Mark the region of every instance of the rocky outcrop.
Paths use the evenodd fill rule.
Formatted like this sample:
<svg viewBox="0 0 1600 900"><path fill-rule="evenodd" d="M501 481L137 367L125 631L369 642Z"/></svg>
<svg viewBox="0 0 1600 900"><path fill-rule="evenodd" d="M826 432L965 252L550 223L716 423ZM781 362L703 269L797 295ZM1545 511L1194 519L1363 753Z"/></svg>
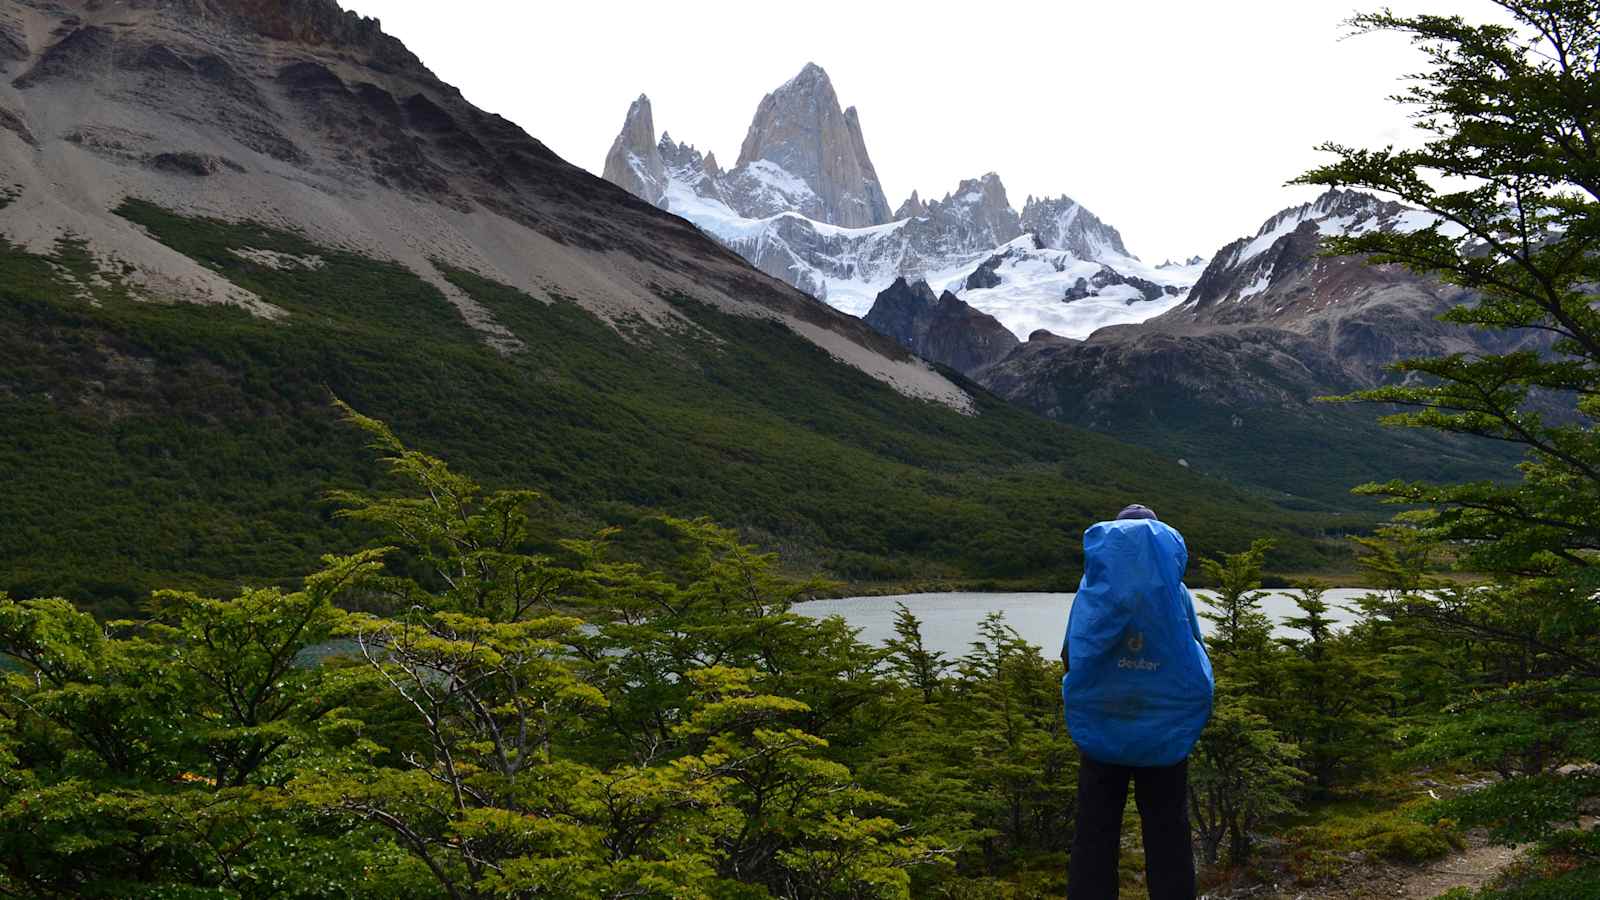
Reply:
<svg viewBox="0 0 1600 900"><path fill-rule="evenodd" d="M177 0L176 4L198 19L223 20L231 24L244 27L264 37L311 47L334 47L357 52L367 57L369 65L387 72L426 72L421 63L399 40L383 32L379 20L341 9L336 0Z"/></svg>
<svg viewBox="0 0 1600 900"><path fill-rule="evenodd" d="M1026 201L1020 217L1022 230L1037 234L1045 247L1069 251L1081 259L1108 261L1114 256L1131 257L1118 231L1065 195L1055 198L1035 198L1030 195Z"/></svg>
<svg viewBox="0 0 1600 900"><path fill-rule="evenodd" d="M996 173L990 172L978 178L962 180L954 192L946 194L943 199L927 203L922 214L950 234L950 244L976 250L1003 245L1023 234L1019 216L1009 203L1003 184Z"/></svg>
<svg viewBox="0 0 1600 900"><path fill-rule="evenodd" d="M244 167L225 157L191 151L153 153L145 162L154 169L171 173L196 177L207 177L226 169L236 172L245 172Z"/></svg>
<svg viewBox="0 0 1600 900"><path fill-rule="evenodd" d="M854 108L842 110L828 75L815 63L808 63L794 78L763 98L745 137L734 173L739 192L733 207L744 215L758 217L790 209L824 223L849 227L881 224L890 221L890 210L867 152L858 114ZM800 185L785 183L792 178Z"/></svg>
<svg viewBox="0 0 1600 900"><path fill-rule="evenodd" d="M49 47L31 67L13 82L15 87L22 89L57 80L82 80L109 71L112 60L113 33L107 28L91 25L75 28Z"/></svg>
<svg viewBox="0 0 1600 900"><path fill-rule="evenodd" d="M31 55L27 34L15 13L0 9L0 71L11 62L27 60Z"/></svg>
<svg viewBox="0 0 1600 900"><path fill-rule="evenodd" d="M1391 201L1382 201L1372 195L1354 191L1329 190L1312 202L1284 210L1267 219L1253 236L1239 238L1215 254L1189 295L1193 312L1203 317L1237 321L1242 316L1254 316L1253 307L1263 301L1252 301L1274 285L1284 283L1314 263L1323 236L1416 227L1424 223L1417 213ZM1251 301L1245 308L1238 305L1241 301Z"/></svg>
<svg viewBox="0 0 1600 900"><path fill-rule="evenodd" d="M977 311L947 291L937 297L925 281L911 284L901 277L879 295L865 318L866 323L924 358L964 372L973 372L1005 358L1020 344L1017 338L993 317Z"/></svg>
<svg viewBox="0 0 1600 900"><path fill-rule="evenodd" d="M927 215L928 209L919 196L917 191L913 190L911 194L894 213L894 219L903 219Z"/></svg>
<svg viewBox="0 0 1600 900"><path fill-rule="evenodd" d="M1135 288L1144 301L1152 301L1168 296L1176 296L1183 292L1177 286L1160 284L1135 276L1126 276L1107 266L1102 266L1099 271L1087 277L1079 277L1066 291L1063 297L1064 302L1072 302L1099 295L1105 288L1117 285L1125 285ZM1130 303L1137 302L1137 297L1127 297L1124 302Z"/></svg>
<svg viewBox="0 0 1600 900"><path fill-rule="evenodd" d="M0 106L0 128L15 134L25 143L31 146L38 147L38 141L26 122L17 114Z"/></svg>
<svg viewBox="0 0 1600 900"><path fill-rule="evenodd" d="M1542 346L1542 339L1514 333L1492 334L1437 321L1440 313L1464 299L1459 290L1393 266L1372 266L1357 258L1318 256L1324 236L1355 231L1421 228L1432 219L1365 194L1337 191L1270 217L1254 235L1231 243L1215 254L1183 303L1146 323L1103 328L1077 343L1037 334L1004 359L971 374L998 394L1061 421L1084 425L1185 458L1195 470L1329 503L1343 503L1345 490L1367 479L1434 476L1446 465L1467 477L1487 477L1506 461L1475 446L1378 427L1375 409L1316 403L1318 397L1378 386L1396 377L1385 368L1400 359ZM1084 294L1092 293L1098 280L1150 289L1107 269L1103 278L1086 278ZM1260 466L1262 458L1296 459L1296 466Z"/></svg>
<svg viewBox="0 0 1600 900"><path fill-rule="evenodd" d="M605 159L603 177L608 181L653 204L660 204L666 188L666 176L664 162L656 142L651 105L647 95L641 94L630 106L621 131L614 141Z"/></svg>

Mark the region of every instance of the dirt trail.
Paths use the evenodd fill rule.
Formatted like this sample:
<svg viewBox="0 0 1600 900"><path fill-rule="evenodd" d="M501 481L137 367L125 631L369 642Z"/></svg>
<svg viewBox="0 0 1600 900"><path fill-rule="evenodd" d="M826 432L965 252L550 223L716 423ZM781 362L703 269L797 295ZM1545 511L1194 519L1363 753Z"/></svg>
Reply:
<svg viewBox="0 0 1600 900"><path fill-rule="evenodd" d="M1469 834L1467 848L1423 866L1373 864L1355 867L1333 883L1313 887L1255 891L1224 896L1285 900L1431 900L1454 888L1464 887L1476 890L1483 887L1497 874L1517 860L1531 845L1504 846L1489 843L1483 831Z"/></svg>
<svg viewBox="0 0 1600 900"><path fill-rule="evenodd" d="M1465 851L1452 855L1413 872L1401 882L1395 893L1384 895L1409 900L1430 900L1455 887L1481 888L1495 875L1520 857L1529 845L1524 844L1513 846L1493 845L1471 846Z"/></svg>
<svg viewBox="0 0 1600 900"><path fill-rule="evenodd" d="M1447 891L1461 886L1476 890L1488 884L1490 880L1520 858L1532 845L1527 843L1510 846L1489 843L1483 832L1469 834L1467 848L1435 862L1418 867L1389 866L1354 873L1341 888L1324 892L1312 889L1303 893L1284 895L1299 900L1375 900L1379 898L1395 898L1399 900L1432 900ZM1577 827L1586 830L1598 827L1600 817L1585 815L1576 822Z"/></svg>

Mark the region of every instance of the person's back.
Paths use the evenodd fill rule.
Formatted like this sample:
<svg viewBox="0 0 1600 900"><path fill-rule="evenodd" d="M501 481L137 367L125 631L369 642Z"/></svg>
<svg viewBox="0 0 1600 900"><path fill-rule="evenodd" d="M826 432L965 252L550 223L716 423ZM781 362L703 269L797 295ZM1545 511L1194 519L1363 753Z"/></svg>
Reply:
<svg viewBox="0 0 1600 900"><path fill-rule="evenodd" d="M1152 900L1181 900L1194 897L1195 879L1187 807L1187 758L1210 713L1213 683L1189 592L1182 581L1188 555L1182 536L1143 506L1126 508L1114 521L1097 523L1084 533L1085 575L1074 599L1062 651L1064 712L1069 730L1081 753L1076 823L1069 875L1070 900L1102 900L1117 897L1121 818L1129 781L1133 781L1145 843L1147 882Z"/></svg>

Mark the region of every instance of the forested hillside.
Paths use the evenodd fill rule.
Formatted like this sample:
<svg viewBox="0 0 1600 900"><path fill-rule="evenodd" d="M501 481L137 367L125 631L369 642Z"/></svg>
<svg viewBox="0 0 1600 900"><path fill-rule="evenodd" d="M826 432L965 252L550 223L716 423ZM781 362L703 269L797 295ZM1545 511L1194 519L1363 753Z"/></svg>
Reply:
<svg viewBox="0 0 1600 900"><path fill-rule="evenodd" d="M680 328L608 323L559 296L536 297L441 262L442 275L495 316L525 347L506 355L479 342L437 290L401 266L312 243L290 232L179 216L147 203L129 200L118 212L159 240L291 314L279 323L227 308L151 302L134 296L114 275L100 277L70 239L48 257L1 246L0 413L10 425L0 437L10 524L0 539L0 581L18 596L59 594L125 606L162 585L224 590L239 584L293 584L324 551L358 543L364 533L332 519L323 492L369 484L374 471L353 435L336 427L331 401L341 397L494 484L538 487L565 505L566 527L629 522L653 512L712 517L785 554L788 564L858 580L1026 578L1064 585L1074 570L1081 527L1134 496L1172 511L1175 521L1208 524L1195 532L1199 548L1237 548L1265 531L1283 534L1297 566L1317 566L1342 551L1319 533L1333 521L1298 515L1188 473L1171 460L1036 418L971 387L974 415L909 397L838 361L779 322L730 314L680 294L664 297L685 320Z"/></svg>

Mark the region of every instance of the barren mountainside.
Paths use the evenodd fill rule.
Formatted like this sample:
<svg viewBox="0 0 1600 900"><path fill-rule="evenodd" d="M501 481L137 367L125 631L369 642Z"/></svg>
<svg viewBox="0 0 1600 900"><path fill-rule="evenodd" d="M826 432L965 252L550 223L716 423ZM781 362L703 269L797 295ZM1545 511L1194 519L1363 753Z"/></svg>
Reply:
<svg viewBox="0 0 1600 900"><path fill-rule="evenodd" d="M638 317L661 325L676 319L657 294L682 289L730 311L784 318L838 356L914 394L964 405L958 389L858 324L778 284L762 279L692 228L630 198L564 162L514 124L470 106L376 24L325 2L248 2L10 3L5 28L29 56L10 61L0 93L0 116L17 139L0 148L0 159L22 196L0 215L0 233L36 250L68 232L82 237L99 267L173 297L241 306L271 317L279 312L201 267L170 253L110 212L122 198L137 195L177 210L273 223L400 262L444 292L485 339L512 348L517 339L439 275L432 261L443 260L526 290L556 290L606 318Z"/></svg>

